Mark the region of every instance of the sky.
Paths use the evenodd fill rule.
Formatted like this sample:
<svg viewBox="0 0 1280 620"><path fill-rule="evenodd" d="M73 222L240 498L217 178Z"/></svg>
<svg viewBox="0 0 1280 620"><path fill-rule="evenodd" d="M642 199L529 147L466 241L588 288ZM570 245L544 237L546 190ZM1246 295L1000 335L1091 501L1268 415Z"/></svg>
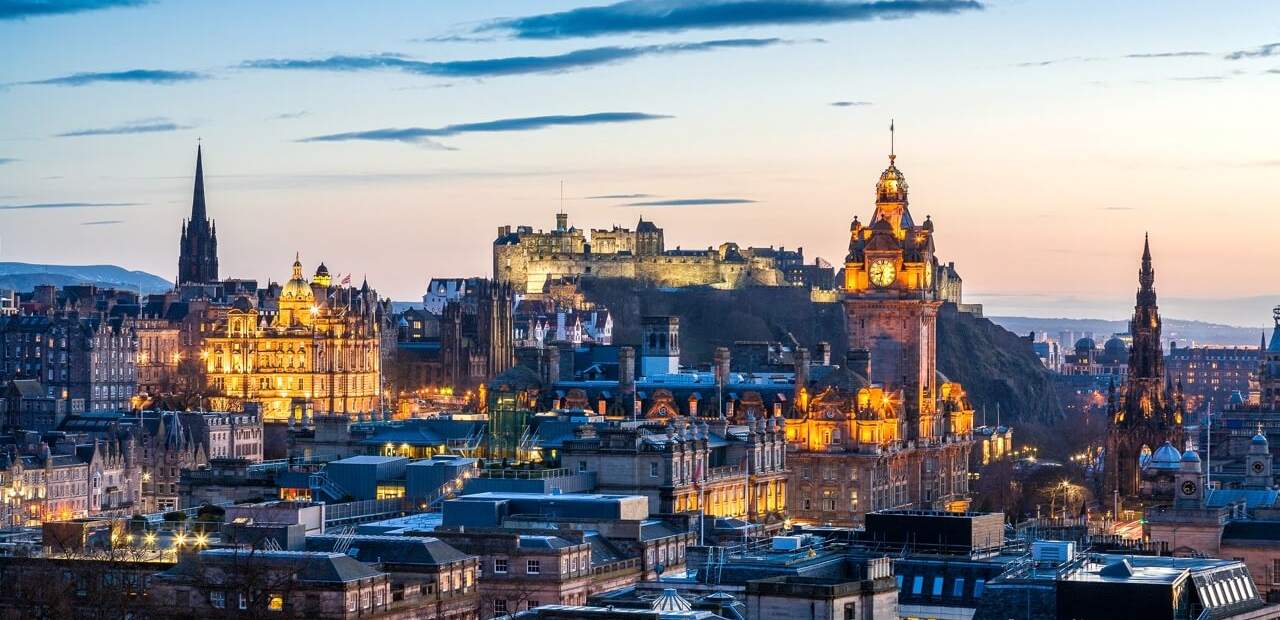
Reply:
<svg viewBox="0 0 1280 620"><path fill-rule="evenodd" d="M664 227L668 246L795 246L838 265L847 251L849 220L871 216L876 178L887 163L890 118L895 121L897 163L910 182L912 214L934 219L938 254L961 271L966 300L984 303L988 314L1122 318L1131 311L1143 234L1150 233L1160 295L1168 314L1249 325L1269 324L1280 216L1280 5L1272 1L812 0L376 2L201 2L177 0L0 0L0 261L118 265L174 277L180 221L189 213L196 143L203 144L209 214L217 221L222 275L284 280L296 251L310 270L319 260L397 300L420 299L429 278L489 274L491 242L501 224L551 228L561 207L580 228L634 225L641 215Z"/></svg>

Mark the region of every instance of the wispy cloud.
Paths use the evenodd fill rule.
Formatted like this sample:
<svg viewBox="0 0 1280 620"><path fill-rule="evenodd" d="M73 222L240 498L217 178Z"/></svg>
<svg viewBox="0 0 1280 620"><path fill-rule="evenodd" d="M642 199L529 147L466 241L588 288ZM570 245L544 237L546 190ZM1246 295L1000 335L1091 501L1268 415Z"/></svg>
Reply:
<svg viewBox="0 0 1280 620"><path fill-rule="evenodd" d="M164 118L156 118L152 119L142 119L111 127L82 129L58 134L54 137L77 137L111 135L150 133L175 131L192 128L188 125L182 125Z"/></svg>
<svg viewBox="0 0 1280 620"><path fill-rule="evenodd" d="M6 158L0 157L0 165L2 165L16 162L21 160L14 158Z"/></svg>
<svg viewBox="0 0 1280 620"><path fill-rule="evenodd" d="M1124 206L1108 206L1104 207L1100 207L1100 210L1107 211L1132 211L1136 209L1134 207Z"/></svg>
<svg viewBox="0 0 1280 620"><path fill-rule="evenodd" d="M359 140L405 142L440 148L449 148L435 142L432 138L453 136L469 133L481 133L529 131L551 127L622 123L673 118L671 116L632 112L605 112L581 115L556 115L500 119L491 121L448 125L437 128L412 127L404 128L389 128L324 135L305 138L299 142L333 142Z"/></svg>
<svg viewBox="0 0 1280 620"><path fill-rule="evenodd" d="M298 111L281 113L270 116L267 120L290 120L302 118L307 116L311 113L307 110L300 110Z"/></svg>
<svg viewBox="0 0 1280 620"><path fill-rule="evenodd" d="M558 73L629 61L648 56L711 51L719 49L767 47L791 42L776 38L742 38L693 42L638 46L612 46L582 49L548 56L519 56L434 62L412 59L398 54L342 55L316 59L264 59L245 61L240 67L252 69L332 71L345 72L392 70L427 76L457 78L478 78L547 73Z"/></svg>
<svg viewBox="0 0 1280 620"><path fill-rule="evenodd" d="M24 82L21 84L34 85L52 85L76 87L99 83L140 83L165 85L207 79L205 74L189 71L158 70L150 69L134 69L130 70L111 72L84 72L40 80Z"/></svg>
<svg viewBox="0 0 1280 620"><path fill-rule="evenodd" d="M601 195L585 196L584 199L590 200L621 199L628 199L649 198L654 196L652 194L638 193L634 193L630 194L609 194Z"/></svg>
<svg viewBox="0 0 1280 620"><path fill-rule="evenodd" d="M90 202L57 202L55 203L11 204L0 205L0 210L21 210L44 209L71 209L90 208L113 207L123 207L140 206L141 203L124 202L120 203Z"/></svg>
<svg viewBox="0 0 1280 620"><path fill-rule="evenodd" d="M751 204L758 202L750 199L732 198L688 198L686 199L675 199L637 202L628 203L618 206L627 207L669 207L692 206L705 206Z"/></svg>
<svg viewBox="0 0 1280 620"><path fill-rule="evenodd" d="M1262 58L1280 55L1280 43L1271 43L1252 48L1230 52L1223 57L1228 60L1237 60L1251 58Z"/></svg>
<svg viewBox="0 0 1280 620"><path fill-rule="evenodd" d="M576 8L567 11L496 20L476 28L477 32L502 31L518 38L535 39L556 39L656 32L675 32L696 29L812 24L908 18L924 14L950 14L984 9L984 4L976 0L894 0L860 1L816 0L705 0L700 2L676 3L665 0L625 0L610 5Z"/></svg>
<svg viewBox="0 0 1280 620"><path fill-rule="evenodd" d="M1212 55L1208 52L1200 51L1168 51L1164 52L1136 53L1124 55L1124 58L1135 59L1154 59L1171 58L1194 57L1202 57Z"/></svg>
<svg viewBox="0 0 1280 620"><path fill-rule="evenodd" d="M149 0L0 0L0 20L19 20L34 17L75 13L120 7L137 6L148 3Z"/></svg>
<svg viewBox="0 0 1280 620"><path fill-rule="evenodd" d="M124 220L99 220L95 221L88 221L80 223L83 226L97 226L114 225L124 223Z"/></svg>
<svg viewBox="0 0 1280 620"><path fill-rule="evenodd" d="M840 101L834 101L829 104L830 106L839 107L854 107L869 106L873 103L869 101L852 101L842 100Z"/></svg>
<svg viewBox="0 0 1280 620"><path fill-rule="evenodd" d="M1075 63L1094 62L1121 59L1167 59L1210 56L1210 52L1198 51L1178 50L1174 51L1132 53L1117 57L1074 56L1017 63L1016 67L1042 67L1062 64Z"/></svg>
<svg viewBox="0 0 1280 620"><path fill-rule="evenodd" d="M1220 75L1204 75L1202 76L1179 76L1168 78L1172 81L1191 82L1219 82L1228 79L1228 76Z"/></svg>

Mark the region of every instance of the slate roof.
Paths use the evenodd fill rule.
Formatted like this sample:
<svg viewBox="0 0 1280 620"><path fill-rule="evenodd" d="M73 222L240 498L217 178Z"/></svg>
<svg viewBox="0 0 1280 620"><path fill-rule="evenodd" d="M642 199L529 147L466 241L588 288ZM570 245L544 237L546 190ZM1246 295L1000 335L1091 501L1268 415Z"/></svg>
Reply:
<svg viewBox="0 0 1280 620"><path fill-rule="evenodd" d="M357 535L350 539L350 553L359 561L369 563L413 564L437 566L466 560L472 557L434 537L380 535ZM342 537L331 535L306 536L306 543L308 550L319 551L331 550Z"/></svg>
<svg viewBox="0 0 1280 620"><path fill-rule="evenodd" d="M236 549L213 549L199 552L198 556L185 558L163 575L179 577L199 577L201 563L213 566L242 565L249 563L277 567L292 573L298 581L326 583L344 583L378 576L382 573L351 557L340 553L307 551L255 551L251 553Z"/></svg>

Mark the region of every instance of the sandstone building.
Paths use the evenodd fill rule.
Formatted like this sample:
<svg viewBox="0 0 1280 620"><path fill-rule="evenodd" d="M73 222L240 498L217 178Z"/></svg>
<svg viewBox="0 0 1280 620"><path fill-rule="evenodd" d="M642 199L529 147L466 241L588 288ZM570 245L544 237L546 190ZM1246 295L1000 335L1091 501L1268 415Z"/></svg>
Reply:
<svg viewBox="0 0 1280 620"><path fill-rule="evenodd" d="M770 248L740 248L736 243L723 243L719 247L695 250L666 248L663 231L652 222L640 219L635 230L616 226L611 229L594 229L589 232L570 226L567 213L558 213L554 230L535 232L531 226L501 226L493 246L494 279L501 284L511 284L519 294L541 294L548 283L567 277L584 276L631 279L647 285L664 287L709 286L732 289L747 286L791 286L784 268L804 263L803 250L795 252ZM804 271L795 271L791 278L801 277Z"/></svg>

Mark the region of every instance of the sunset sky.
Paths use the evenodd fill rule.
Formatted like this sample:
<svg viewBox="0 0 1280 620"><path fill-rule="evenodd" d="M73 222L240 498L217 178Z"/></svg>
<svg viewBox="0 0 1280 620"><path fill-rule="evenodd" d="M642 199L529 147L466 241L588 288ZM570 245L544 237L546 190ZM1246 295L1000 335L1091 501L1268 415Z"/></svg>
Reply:
<svg viewBox="0 0 1280 620"><path fill-rule="evenodd" d="M382 2L0 1L0 261L115 264L173 278L180 222L189 210L197 138L203 142L209 211L217 223L223 276L286 279L295 250L310 270L320 260L400 301L420 298L429 278L489 274L491 242L500 224L551 227L561 202L579 228L633 225L641 215L665 228L668 246L784 245L839 264L846 251L849 220L872 213L874 181L887 162L890 117L896 120L898 163L910 182L912 214L934 218L939 256L957 262L968 300L987 304L987 313L1122 318L1132 305L1143 232L1150 231L1160 297L1189 318L1268 324L1280 243L1280 4L1273 1L889 0L881 2L802 0ZM1196 300L1255 297L1247 312Z"/></svg>

